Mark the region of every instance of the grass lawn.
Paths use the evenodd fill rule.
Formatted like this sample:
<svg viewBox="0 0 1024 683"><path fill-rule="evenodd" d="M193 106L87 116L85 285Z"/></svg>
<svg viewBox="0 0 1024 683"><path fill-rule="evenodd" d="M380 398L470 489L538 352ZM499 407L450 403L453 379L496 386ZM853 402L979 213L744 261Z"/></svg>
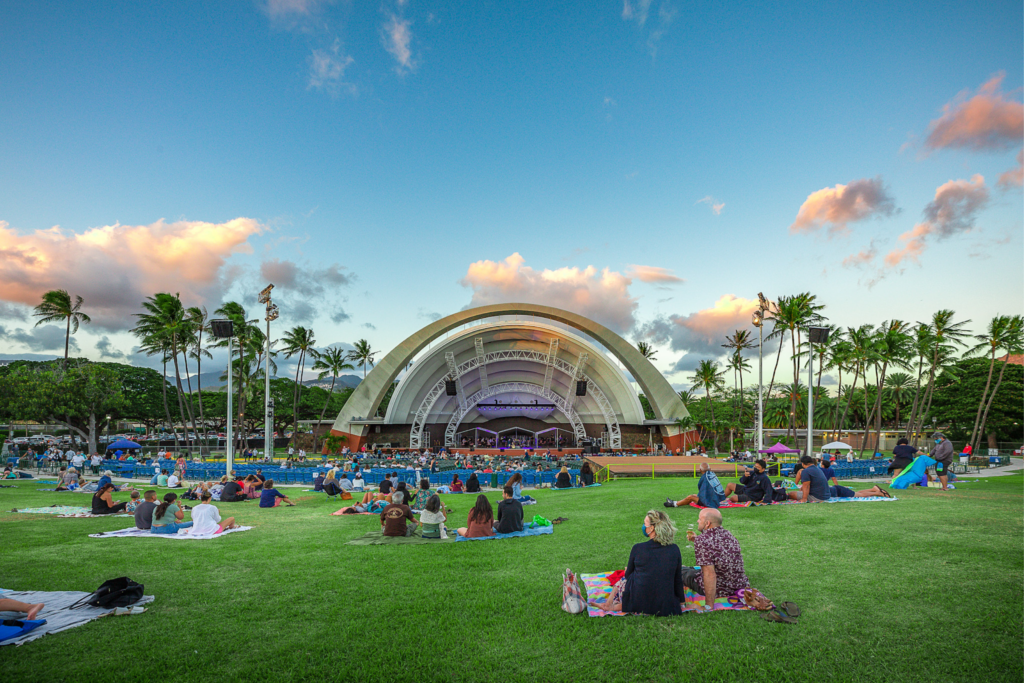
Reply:
<svg viewBox="0 0 1024 683"><path fill-rule="evenodd" d="M617 481L600 488L566 492L541 491L527 513L569 518L552 536L431 546L347 546L342 544L376 526L375 517L330 517L341 504L290 488L298 507L259 510L253 502L219 505L255 530L210 541L88 538L86 534L131 526L129 518L71 519L9 513L12 508L88 503L88 495L39 492L35 481L0 491L0 586L17 590L92 590L106 579L129 575L157 599L144 615L107 618L18 647L0 647L0 670L3 681L124 681L347 680L363 683L394 681L1022 681L1024 562L1024 477L1017 475L966 483L948 495L932 489L895 492L901 501L723 510L725 525L740 540L750 582L775 601L794 600L804 610L798 626L769 623L746 611L672 617L589 618L560 611L562 569L585 573L623 568L646 510L696 490L692 479ZM450 495L457 527L463 525L473 496ZM670 510L682 530L697 518L696 508ZM684 562L693 560L692 550L683 548Z"/></svg>

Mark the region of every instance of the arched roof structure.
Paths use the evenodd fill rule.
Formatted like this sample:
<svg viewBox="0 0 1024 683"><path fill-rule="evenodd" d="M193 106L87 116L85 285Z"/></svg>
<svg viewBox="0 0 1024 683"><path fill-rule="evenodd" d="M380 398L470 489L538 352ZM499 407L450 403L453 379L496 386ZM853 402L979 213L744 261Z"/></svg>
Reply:
<svg viewBox="0 0 1024 683"><path fill-rule="evenodd" d="M424 423L446 423L448 440L462 421L471 422L476 419L466 407L466 400L499 384L521 386L526 382L544 390L524 392L539 396L550 390L565 398L584 422L604 424L614 443L619 424L644 424L643 408L616 359L646 394L664 436L678 435L679 429L670 423L688 414L678 395L655 367L629 342L602 325L569 311L532 304L503 304L464 310L431 323L404 340L380 361L354 391L334 423L332 433L347 436L351 447L360 446L370 424L383 422L372 419L387 392L402 372L407 371L391 397L384 423L413 425L409 445L418 446L417 435ZM576 398L573 394L576 379L587 381L588 396ZM458 396L445 396L444 379L457 380ZM559 404L558 411L569 417ZM500 316L499 322L486 321ZM559 328L560 323L573 331Z"/></svg>

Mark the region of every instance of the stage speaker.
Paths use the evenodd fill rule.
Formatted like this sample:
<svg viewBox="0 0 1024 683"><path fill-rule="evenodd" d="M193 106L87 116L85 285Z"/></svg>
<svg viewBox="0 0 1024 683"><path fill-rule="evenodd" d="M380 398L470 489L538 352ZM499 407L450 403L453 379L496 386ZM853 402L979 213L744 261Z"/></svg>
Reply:
<svg viewBox="0 0 1024 683"><path fill-rule="evenodd" d="M587 396L587 380L579 380L576 384L576 396Z"/></svg>
<svg viewBox="0 0 1024 683"><path fill-rule="evenodd" d="M446 395L451 396L457 396L457 386L455 380L446 380L445 385Z"/></svg>

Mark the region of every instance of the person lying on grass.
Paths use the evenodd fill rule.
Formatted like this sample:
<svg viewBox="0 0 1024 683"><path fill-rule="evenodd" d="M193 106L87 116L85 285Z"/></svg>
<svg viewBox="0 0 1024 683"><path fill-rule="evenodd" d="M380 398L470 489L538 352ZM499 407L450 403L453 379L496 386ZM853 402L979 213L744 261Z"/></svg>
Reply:
<svg viewBox="0 0 1024 683"><path fill-rule="evenodd" d="M765 502L769 503L772 501L773 489L771 482L766 472L767 463L761 458L755 462L753 468L745 468L745 474L740 479L738 484L734 483L728 484L725 490L725 494L730 502L736 503L753 502L758 503Z"/></svg>
<svg viewBox="0 0 1024 683"><path fill-rule="evenodd" d="M153 510L151 533L164 534L175 534L178 530L193 527L193 521L183 522L184 513L176 503L177 494L171 492L164 495L163 501Z"/></svg>
<svg viewBox="0 0 1024 683"><path fill-rule="evenodd" d="M440 499L438 495L434 494L428 499L423 510L420 515L419 525L422 527L421 534L422 538L431 538L438 539L447 538L444 522L445 523L447 519L447 509Z"/></svg>
<svg viewBox="0 0 1024 683"><path fill-rule="evenodd" d="M498 506L497 519L493 528L496 533L503 534L518 532L523 530L523 509L521 503L513 498L514 492L512 486L506 485L503 489L503 499Z"/></svg>
<svg viewBox="0 0 1024 683"><path fill-rule="evenodd" d="M26 613L26 620L34 620L45 605L44 603L29 604L11 599L0 599L0 612L21 612Z"/></svg>
<svg viewBox="0 0 1024 683"><path fill-rule="evenodd" d="M259 507L264 508L269 508L278 507L283 500L288 506L294 506L295 504L283 494L274 488L274 481L268 478L264 483L260 499Z"/></svg>
<svg viewBox="0 0 1024 683"><path fill-rule="evenodd" d="M891 498L889 492L877 485L871 487L871 488L858 491L837 484L829 487L830 498L849 498L884 497Z"/></svg>
<svg viewBox="0 0 1024 683"><path fill-rule="evenodd" d="M202 494L201 501L191 512L193 525L192 534L217 534L227 529L239 528L233 516L222 520L218 509L210 503L212 497L211 492L207 491Z"/></svg>
<svg viewBox="0 0 1024 683"><path fill-rule="evenodd" d="M495 535L493 509L486 495L480 494L477 498L474 506L469 512L466 526L457 529L457 535L467 538L489 537Z"/></svg>
<svg viewBox="0 0 1024 683"><path fill-rule="evenodd" d="M113 514L122 513L125 509L128 503L124 502L114 503L112 499L112 492L115 486L111 483L107 483L103 485L93 494L91 510L93 514L99 515L104 514Z"/></svg>
<svg viewBox="0 0 1024 683"><path fill-rule="evenodd" d="M682 578L685 585L706 598L705 610L714 609L714 599L718 597L728 597L749 586L749 582L744 572L744 564L738 542L730 532L722 527L722 516L718 510L706 509L700 512L698 519L698 536L692 531L687 531L687 539L694 543L695 561L701 567L699 571L689 567L683 568Z"/></svg>
<svg viewBox="0 0 1024 683"><path fill-rule="evenodd" d="M644 518L641 531L646 541L632 546L624 575L614 584L610 597L603 603L590 603L595 607L607 611L620 611L661 616L677 615L682 613L681 605L685 598L682 576L683 571L681 553L678 546L674 542L676 527L666 513L650 510ZM701 512L719 513L709 509Z"/></svg>
<svg viewBox="0 0 1024 683"><path fill-rule="evenodd" d="M726 496L725 491L716 474L712 472L709 464L703 462L698 466L701 473L698 483L698 493L689 495L678 501L673 501L670 497L664 502L665 507L684 507L694 503L704 507L717 509Z"/></svg>

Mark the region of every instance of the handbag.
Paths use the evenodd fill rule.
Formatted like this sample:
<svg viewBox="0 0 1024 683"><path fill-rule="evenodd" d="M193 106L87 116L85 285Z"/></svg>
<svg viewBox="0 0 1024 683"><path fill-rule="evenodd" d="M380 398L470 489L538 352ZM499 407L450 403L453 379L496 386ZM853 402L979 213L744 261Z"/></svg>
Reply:
<svg viewBox="0 0 1024 683"><path fill-rule="evenodd" d="M69 609L76 609L87 605L102 608L110 608L125 607L133 604L143 597L144 585L136 582L126 577L120 577L106 581L93 593L81 599L69 607Z"/></svg>
<svg viewBox="0 0 1024 683"><path fill-rule="evenodd" d="M563 575L563 585L562 608L565 611L572 614L577 614L586 611L587 605L582 595L574 572L567 568Z"/></svg>

